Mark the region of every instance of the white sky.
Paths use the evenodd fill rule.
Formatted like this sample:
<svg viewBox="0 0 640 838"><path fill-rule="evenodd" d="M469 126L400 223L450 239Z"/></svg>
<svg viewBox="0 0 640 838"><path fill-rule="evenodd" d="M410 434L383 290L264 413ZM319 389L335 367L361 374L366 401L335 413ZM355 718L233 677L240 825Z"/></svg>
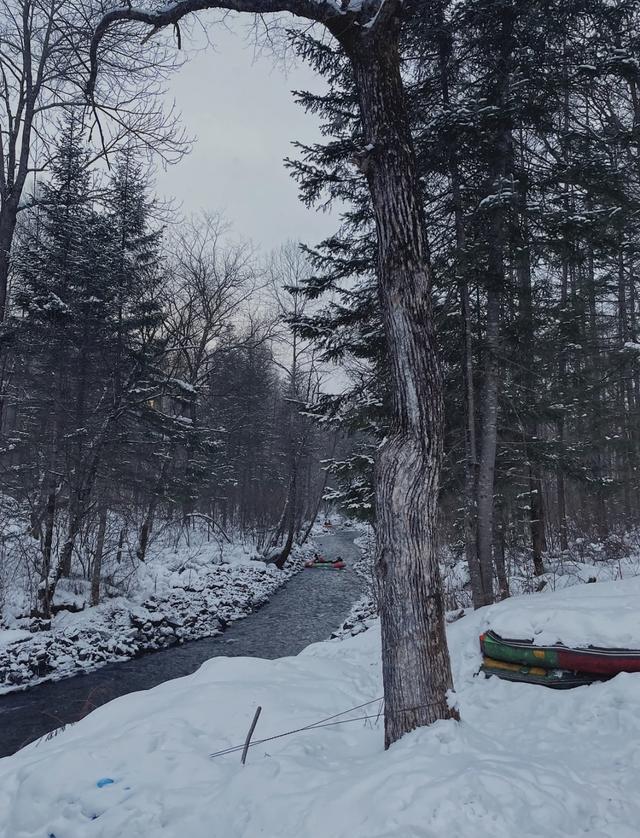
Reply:
<svg viewBox="0 0 640 838"><path fill-rule="evenodd" d="M219 25L209 26L209 36L215 46L196 53L171 79L169 94L182 114L185 130L196 139L193 151L178 164L157 173L158 195L177 199L185 213L202 209L223 213L238 237L249 239L266 252L288 240L303 241L314 245L337 228L335 217L305 207L297 198L297 186L284 167L283 159L294 152L291 146L293 140L311 142L320 139L317 118L306 114L293 100L291 89L320 89L321 83L311 69L301 63L289 66L287 74L269 55L256 56L243 24L236 18L230 31ZM203 38L194 27L191 43Z"/></svg>
<svg viewBox="0 0 640 838"><path fill-rule="evenodd" d="M264 254L291 240L315 245L338 228L337 213L329 214L307 208L299 201L297 186L283 165L284 157L296 155L291 141L310 143L321 140L317 117L307 114L294 101L291 90L322 90L323 83L308 66L288 59L287 70L269 54L257 55L243 18L235 17L228 28L214 24L208 27L208 35L214 46L196 52L171 79L168 94L182 114L182 122L188 134L197 137L192 152L177 164L157 173L156 190L160 197L177 199L184 214L201 210L221 212L232 225L232 237L251 240ZM344 389L345 379L340 369L332 366L327 371L325 390L337 392ZM204 39L194 26L193 35L186 43L201 45Z"/></svg>

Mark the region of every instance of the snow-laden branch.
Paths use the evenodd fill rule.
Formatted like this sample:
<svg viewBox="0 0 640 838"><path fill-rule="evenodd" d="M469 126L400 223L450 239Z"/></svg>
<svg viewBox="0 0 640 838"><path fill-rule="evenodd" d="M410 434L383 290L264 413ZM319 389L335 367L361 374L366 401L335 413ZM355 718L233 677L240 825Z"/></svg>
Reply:
<svg viewBox="0 0 640 838"><path fill-rule="evenodd" d="M93 97L98 69L98 49L103 38L111 27L123 22L135 22L149 25L152 29L148 37L164 27L178 24L186 15L212 9L258 14L287 13L327 25L338 38L341 30L354 28L369 33L383 20L402 6L402 0L175 0L155 9L127 5L116 7L105 13L95 29L90 48L90 74L87 86L88 97Z"/></svg>

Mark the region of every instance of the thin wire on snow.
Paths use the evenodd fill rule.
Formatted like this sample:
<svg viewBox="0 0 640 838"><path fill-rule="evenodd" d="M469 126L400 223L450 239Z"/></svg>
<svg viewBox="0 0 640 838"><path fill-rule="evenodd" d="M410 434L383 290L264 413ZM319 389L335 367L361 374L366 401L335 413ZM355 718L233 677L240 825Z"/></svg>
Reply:
<svg viewBox="0 0 640 838"><path fill-rule="evenodd" d="M367 715L346 719L339 719L339 717L351 712L384 700L381 696L307 725L258 740L251 741L247 747L250 748L289 736L304 732L352 722L371 720L379 721L381 715L382 706L376 715ZM210 759L241 751L245 748L244 744L229 747L210 754ZM395 712L405 713L434 706L440 702L431 702L426 704L418 705L414 707L400 709Z"/></svg>

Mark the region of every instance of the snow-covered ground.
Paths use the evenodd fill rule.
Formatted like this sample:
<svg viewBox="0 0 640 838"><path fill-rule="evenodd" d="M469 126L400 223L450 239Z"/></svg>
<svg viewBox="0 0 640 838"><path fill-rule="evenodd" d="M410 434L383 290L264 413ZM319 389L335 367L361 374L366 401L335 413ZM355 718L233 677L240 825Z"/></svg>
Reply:
<svg viewBox="0 0 640 838"><path fill-rule="evenodd" d="M207 540L204 533L191 534L188 544L167 539L155 543L147 562L137 566L134 584L126 595L112 597L95 607L85 607L88 591L84 581L61 582L56 593L56 605L83 609L75 612L61 609L52 620L50 629L36 632L28 631L31 621L14 616L20 608L5 608L5 629L0 628L0 694L45 680L61 678L176 643L219 634L226 624L246 615L260 606L299 569L313 548L312 544L296 550L283 571L255 559L255 549L239 541L231 543Z"/></svg>
<svg viewBox="0 0 640 838"><path fill-rule="evenodd" d="M605 648L640 649L640 576L621 581L601 584L585 584L562 588L554 593L541 593L533 596L517 597L485 609L485 628L490 628L502 637L529 640L538 645L551 645L559 642L576 647L586 645Z"/></svg>
<svg viewBox="0 0 640 838"><path fill-rule="evenodd" d="M485 628L527 613L530 626L544 625L552 634L573 625L575 641L621 640L611 613L629 614L638 603L640 583L624 580L513 600L468 615L447 627L461 722L442 722L409 734L385 753L382 746L380 654L378 624L358 636L311 646L296 657L271 661L246 658L215 658L191 676L113 701L52 739L36 744L0 762L0 834L16 838L209 838L474 838L557 838L587 834L591 838L638 838L640 819L640 675L621 674L610 681L564 692L476 676L480 663L478 635ZM311 725L318 727L255 745L243 768L238 751L211 758L211 754L242 743L258 703L263 709L254 738L258 740Z"/></svg>

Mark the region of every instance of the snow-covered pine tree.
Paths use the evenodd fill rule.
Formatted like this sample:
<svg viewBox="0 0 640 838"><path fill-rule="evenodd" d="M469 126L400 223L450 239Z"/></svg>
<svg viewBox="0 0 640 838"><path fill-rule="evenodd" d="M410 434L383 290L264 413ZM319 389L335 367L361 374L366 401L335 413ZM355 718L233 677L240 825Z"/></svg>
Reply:
<svg viewBox="0 0 640 838"><path fill-rule="evenodd" d="M100 514L106 514L114 494L105 490L107 474L111 480L122 476L122 465L136 457L132 428L139 426L147 404L159 388L158 346L151 336L156 333L162 317L154 292L152 249L157 234L148 235L142 204L143 187L139 179L124 200L121 167L117 169L108 210L97 203L78 114L71 112L61 129L50 181L43 185L38 207L27 225L17 263L16 311L20 313L11 320L12 347L18 360L22 390L19 401L21 466L28 471L34 468L34 452L38 451L38 495L30 501L34 511L34 530L41 535L43 554L38 611L48 617L58 579L72 574L74 547L98 497Z"/></svg>

